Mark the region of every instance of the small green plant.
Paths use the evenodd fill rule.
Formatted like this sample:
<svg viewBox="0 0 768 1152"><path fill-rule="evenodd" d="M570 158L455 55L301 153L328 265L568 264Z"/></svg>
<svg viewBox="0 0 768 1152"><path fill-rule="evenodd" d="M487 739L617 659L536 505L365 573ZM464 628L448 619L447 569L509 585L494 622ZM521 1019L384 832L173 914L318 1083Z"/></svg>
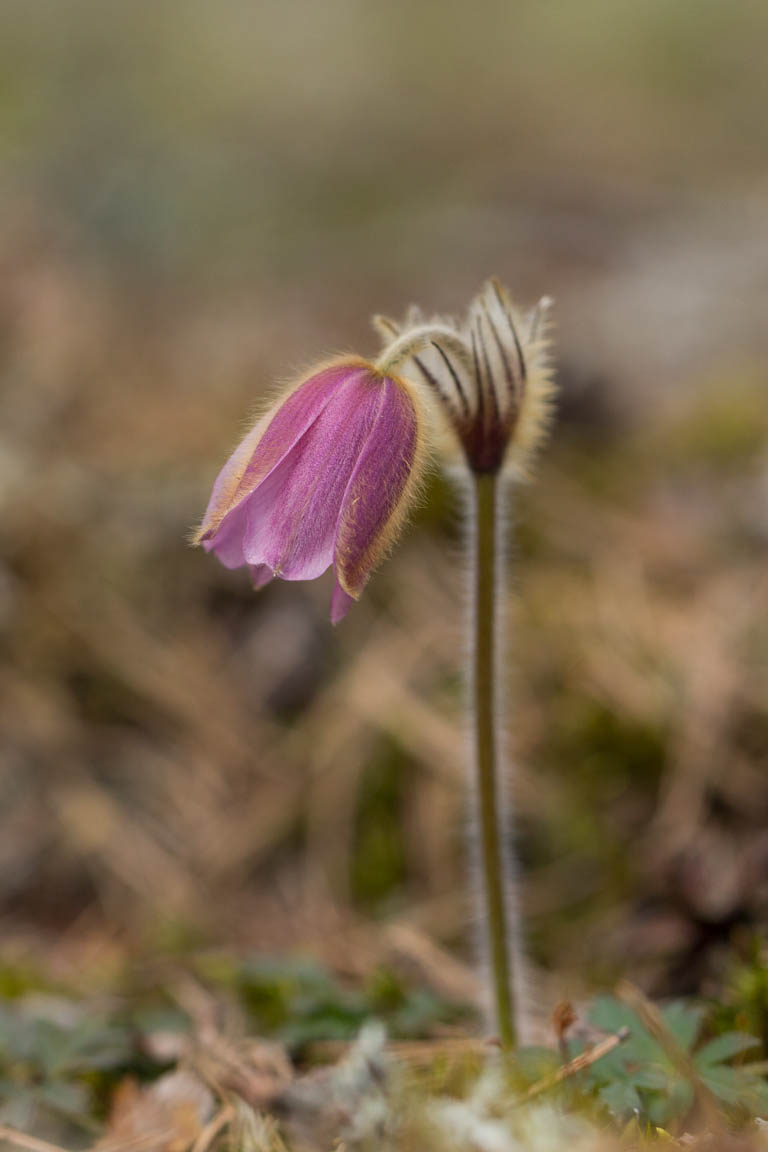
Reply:
<svg viewBox="0 0 768 1152"><path fill-rule="evenodd" d="M552 1136L547 1151L558 1152L576 1132L619 1133L630 1148L676 1137L700 1123L693 1105L706 1097L716 1121L751 1128L756 1117L768 1116L768 1092L761 1042L736 1030L720 1031L719 1009L677 1000L658 1011L645 1001L647 1012L613 996L598 997L588 1009L578 1039L568 1043L568 1052L546 1047L520 1047L507 1062L487 1058L492 1052L455 1028L471 1022L468 1011L406 982L388 968L376 968L364 982L346 985L317 963L299 958L245 959L207 955L193 965L215 1004L241 1007L240 1018L221 1012L222 1031L198 1067L195 1060L207 1042L184 1013L172 1005L174 988L153 990L151 1002L128 994L101 1011L75 999L37 995L0 1007L0 1122L25 1132L56 1133L64 1146L89 1141L114 1121L114 1103L132 1080L135 1100L154 1099L170 1078L163 1073L186 1068L194 1078L222 1048L245 1069L265 1068L258 1039L268 1036L284 1043L296 1063L286 1060L288 1093L273 1113L285 1119L298 1099L322 1112L324 1097L316 1086L330 1083L349 1091L349 1069L355 1066L381 1107L391 1111L393 1139L403 1118L411 1115L428 1126L440 1116L451 1132L488 1130L527 1149L542 1146L521 1134L545 1123ZM387 1025L377 1030L377 1054L360 1062L362 1035L374 1035L363 1025L374 1016ZM250 1080L249 1075L223 1082L223 1095L215 1075L210 1083L220 1108ZM356 1081L355 1108L372 1104ZM384 1046L389 1041L428 1039L425 1045ZM270 1114L274 1100L266 1095L256 1107ZM425 1145L436 1150L457 1146L438 1142ZM243 1034L253 1038L252 1046L239 1047ZM445 1025L454 1025L449 1037L440 1034Z"/></svg>
<svg viewBox="0 0 768 1152"><path fill-rule="evenodd" d="M253 1030L279 1039L295 1055L301 1055L315 1041L351 1041L366 1021L374 1017L382 1021L394 1038L407 1039L428 1035L435 1025L466 1022L472 1014L470 1009L444 1000L428 989L408 986L390 968L378 967L360 988L345 987L320 965L304 958L274 959L259 956L238 966L231 977L231 984L247 1013Z"/></svg>
<svg viewBox="0 0 768 1152"><path fill-rule="evenodd" d="M748 1063L734 1064L734 1060L760 1048L760 1040L740 1032L725 1032L701 1043L705 1011L701 1006L681 1001L672 1002L662 1009L660 1014L664 1029L684 1059L675 1061L663 1043L649 1032L635 1012L617 998L606 996L595 1000L588 1016L592 1025L608 1033L629 1030L626 1041L588 1069L585 1075L585 1083L615 1118L627 1121L634 1116L650 1125L661 1126L683 1119L693 1106L697 1084L722 1105L743 1114L760 1115L768 1112L768 1084L763 1077L763 1065Z"/></svg>
<svg viewBox="0 0 768 1152"><path fill-rule="evenodd" d="M27 1130L49 1116L85 1127L91 1126L94 1089L103 1075L130 1065L136 1057L129 1028L97 1016L68 1001L57 1001L32 1011L20 1007L0 1006L0 1121Z"/></svg>

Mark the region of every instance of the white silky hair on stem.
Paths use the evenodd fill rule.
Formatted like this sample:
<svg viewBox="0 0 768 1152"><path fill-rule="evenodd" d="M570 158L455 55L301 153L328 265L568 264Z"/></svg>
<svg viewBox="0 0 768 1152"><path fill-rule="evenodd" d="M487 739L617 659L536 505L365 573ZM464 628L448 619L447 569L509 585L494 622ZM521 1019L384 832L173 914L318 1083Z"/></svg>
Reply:
<svg viewBox="0 0 768 1152"><path fill-rule="evenodd" d="M518 870L515 851L514 802L515 777L514 758L510 756L510 729L505 706L510 694L507 675L507 603L512 533L512 480L498 475L494 524L495 546L493 590L493 632L496 639L494 647L492 708L496 809L501 865L501 875L513 1030L517 1047L533 1042L535 1017L532 982L526 954ZM464 689L465 693L469 796L467 830L472 889L476 893L474 929L475 949L486 995L485 1011L489 1024L498 1027L494 988L486 886L475 739L477 720L475 693L476 595L475 583L478 534L474 485L476 478L462 469L451 470L451 478L463 504L465 531L464 593L465 609Z"/></svg>
<svg viewBox="0 0 768 1152"><path fill-rule="evenodd" d="M513 842L514 781L508 745L510 735L503 710L507 699L505 615L511 532L511 483L529 478L529 463L549 424L554 387L549 359L549 299L545 297L529 312L521 313L500 281L492 277L472 300L462 323L436 315L427 321L418 309L410 309L402 325L381 316L374 323L387 346L377 367L407 363L439 406L461 452L469 557L468 635L472 639L465 658L469 728L472 735L470 850L482 918L478 939L492 1005L491 1018L505 1050L531 1040L533 1014L523 939L518 879Z"/></svg>

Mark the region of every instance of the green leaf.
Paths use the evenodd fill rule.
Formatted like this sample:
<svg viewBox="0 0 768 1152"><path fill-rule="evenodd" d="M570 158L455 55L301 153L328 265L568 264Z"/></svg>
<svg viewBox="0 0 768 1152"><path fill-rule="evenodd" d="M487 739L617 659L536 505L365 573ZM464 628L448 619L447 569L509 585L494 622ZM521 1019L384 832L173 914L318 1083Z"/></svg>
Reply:
<svg viewBox="0 0 768 1152"><path fill-rule="evenodd" d="M768 1082L743 1069L735 1068L720 1064L708 1068L702 1075L702 1081L717 1098L726 1104L741 1105L755 1112L764 1112L768 1107Z"/></svg>
<svg viewBox="0 0 768 1152"><path fill-rule="evenodd" d="M673 1118L682 1118L692 1107L694 1100L694 1089L691 1083L686 1080L679 1078L668 1086L664 1108L651 1106L649 1113L652 1122L658 1126L662 1126ZM665 1099L659 1096L658 1100Z"/></svg>
<svg viewBox="0 0 768 1152"><path fill-rule="evenodd" d="M726 1032L704 1045L695 1055L695 1065L701 1069L727 1061L737 1055L760 1046L760 1041L754 1037L738 1032Z"/></svg>
<svg viewBox="0 0 768 1152"><path fill-rule="evenodd" d="M694 1005L678 1000L670 1003L662 1009L662 1018L666 1027L679 1046L687 1053L692 1049L700 1030L704 1014L703 1006Z"/></svg>
<svg viewBox="0 0 768 1152"><path fill-rule="evenodd" d="M72 1119L79 1120L86 1111L89 1100L89 1092L83 1084L61 1081L57 1081L40 1086L35 1094L36 1100L39 1104L57 1113Z"/></svg>
<svg viewBox="0 0 768 1152"><path fill-rule="evenodd" d="M17 1089L5 1099L0 1107L0 1121L23 1130L27 1130L35 1111L35 1097L32 1089Z"/></svg>
<svg viewBox="0 0 768 1152"><path fill-rule="evenodd" d="M679 1079L675 1082L671 1083L666 1094L655 1094L648 1102L647 1114L650 1121L654 1126L662 1127L674 1118L681 1118L689 1111L693 1103L694 1095L692 1086L686 1081Z"/></svg>
<svg viewBox="0 0 768 1152"><path fill-rule="evenodd" d="M659 1065L646 1065L632 1070L629 1077L636 1087L656 1092L668 1093L679 1078L670 1067L663 1067Z"/></svg>
<svg viewBox="0 0 768 1152"><path fill-rule="evenodd" d="M625 1027L631 1027L639 1022L635 1014L624 1004L613 996L597 996L590 1005L589 1014L589 1020L596 1027L608 1033L614 1033Z"/></svg>
<svg viewBox="0 0 768 1152"><path fill-rule="evenodd" d="M615 1033L626 1027L629 1031L629 1037L614 1054L624 1064L635 1062L641 1063L657 1060L661 1051L656 1043L644 1028L640 1020L633 1011L614 997L604 996L596 999L591 1006L588 1019L594 1026L607 1033Z"/></svg>
<svg viewBox="0 0 768 1152"><path fill-rule="evenodd" d="M642 1101L635 1087L627 1081L614 1081L603 1086L599 1092L599 1097L603 1104L617 1117L625 1117L631 1114L638 1114L642 1112Z"/></svg>

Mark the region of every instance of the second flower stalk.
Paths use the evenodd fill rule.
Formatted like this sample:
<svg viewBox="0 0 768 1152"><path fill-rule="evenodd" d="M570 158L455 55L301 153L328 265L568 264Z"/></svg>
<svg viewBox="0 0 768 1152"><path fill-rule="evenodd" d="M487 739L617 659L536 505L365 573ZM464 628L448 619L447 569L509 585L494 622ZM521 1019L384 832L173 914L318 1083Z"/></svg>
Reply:
<svg viewBox="0 0 768 1152"><path fill-rule="evenodd" d="M492 279L472 302L463 325L436 317L428 321L413 309L402 326L381 316L376 324L389 343L378 363L383 366L406 361L405 374L421 381L449 432L447 454L458 456L459 471L469 482L468 514L471 555L471 664L468 669L473 763L472 768L476 870L480 880L480 893L494 1027L505 1050L515 1046L523 1006L515 1001L514 988L521 981L511 966L521 950L509 841L508 796L500 766L501 693L500 684L503 649L500 603L504 596L503 576L506 490L511 478L525 473L528 461L546 429L553 388L547 360L546 320L550 301L544 300L526 317L519 315L502 284Z"/></svg>
<svg viewBox="0 0 768 1152"><path fill-rule="evenodd" d="M472 648L471 691L473 722L474 786L476 790L478 841L476 847L485 905L485 922L496 1027L503 1047L514 1046L517 1032L511 965L515 942L511 938L508 910L512 881L506 861L505 841L510 832L506 816L507 803L499 770L499 665L497 588L500 546L499 482L496 474L486 473L473 476L472 537Z"/></svg>

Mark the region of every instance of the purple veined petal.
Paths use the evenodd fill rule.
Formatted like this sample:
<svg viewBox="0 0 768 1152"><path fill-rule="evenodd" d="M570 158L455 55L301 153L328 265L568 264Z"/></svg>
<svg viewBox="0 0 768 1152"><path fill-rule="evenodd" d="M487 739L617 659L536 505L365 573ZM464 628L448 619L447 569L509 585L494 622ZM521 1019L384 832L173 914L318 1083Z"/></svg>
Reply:
<svg viewBox="0 0 768 1152"><path fill-rule="evenodd" d="M234 494L251 459L265 428L265 421L261 420L250 430L239 444L217 476L202 522L195 536L195 541L206 546L213 534L221 530L224 519L232 509Z"/></svg>
<svg viewBox="0 0 768 1152"><path fill-rule="evenodd" d="M383 381L382 404L345 490L337 527L335 550L335 569L340 586L352 597L359 595L372 569L381 558L400 525L420 448L418 418L413 400L402 384L390 377Z"/></svg>
<svg viewBox="0 0 768 1152"><path fill-rule="evenodd" d="M213 551L221 563L226 567L232 569L240 567L246 562L243 552L243 540L247 525L247 508L243 503L230 512L223 520L214 534L208 538L202 539L202 547L209 552Z"/></svg>
<svg viewBox="0 0 768 1152"><path fill-rule="evenodd" d="M273 571L266 565L251 565L250 570L251 578L254 589L260 589L270 582L274 577Z"/></svg>
<svg viewBox="0 0 768 1152"><path fill-rule="evenodd" d="M242 500L228 512L215 530L202 540L202 545L206 551L213 551L226 567L235 568L249 563L253 571L267 566L260 559L250 560L246 553L245 546L252 518L265 509L268 513L279 501L286 479L290 474L290 465L283 460L267 477L250 496Z"/></svg>
<svg viewBox="0 0 768 1152"><path fill-rule="evenodd" d="M196 538L198 542L204 541L219 529L228 513L258 486L285 457L310 427L333 397L338 387L352 375L358 373L364 362L353 358L346 358L321 368L297 387L251 429L235 450L216 479L206 512Z"/></svg>
<svg viewBox="0 0 768 1152"><path fill-rule="evenodd" d="M349 480L353 474L361 451L375 422L384 395L383 382L365 366L345 379L313 423L285 457L242 503L247 509L247 525L243 540L243 555L249 565L267 565L275 575L288 580L312 579L322 574L333 562L337 522Z"/></svg>
<svg viewBox="0 0 768 1152"><path fill-rule="evenodd" d="M332 593L331 602L330 616L332 624L337 624L346 616L354 600L341 586L337 579Z"/></svg>

